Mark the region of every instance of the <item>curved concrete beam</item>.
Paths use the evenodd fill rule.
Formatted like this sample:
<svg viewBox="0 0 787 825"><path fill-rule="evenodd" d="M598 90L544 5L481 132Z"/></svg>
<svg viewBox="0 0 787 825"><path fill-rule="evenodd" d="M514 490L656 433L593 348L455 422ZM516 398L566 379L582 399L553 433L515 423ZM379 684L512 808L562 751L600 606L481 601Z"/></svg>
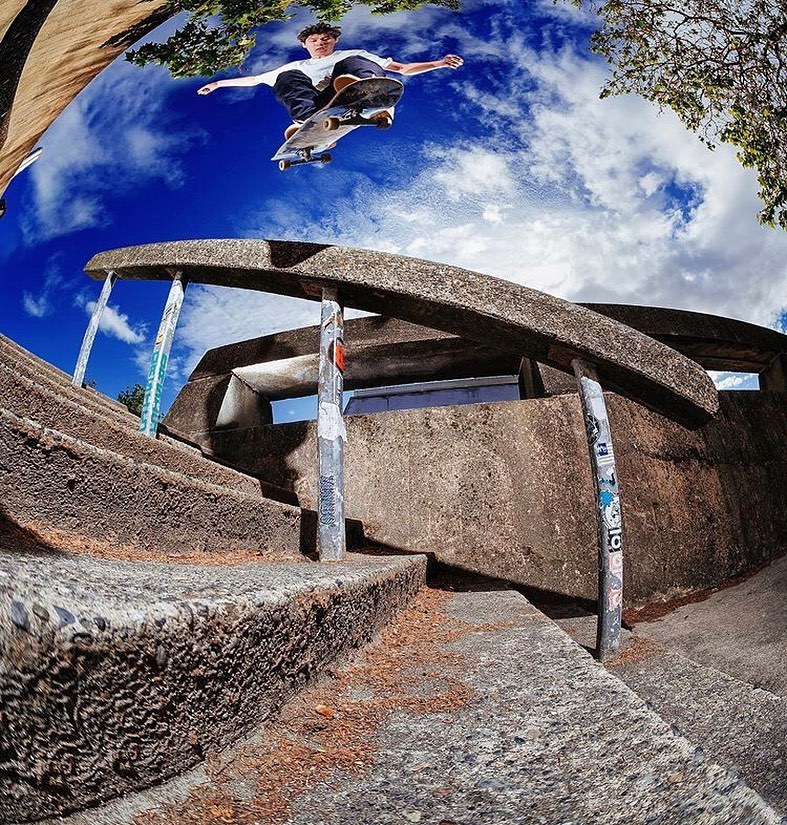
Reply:
<svg viewBox="0 0 787 825"><path fill-rule="evenodd" d="M662 342L695 360L707 369L749 372L759 373L768 368L776 357L787 354L787 336L774 330L738 320L704 313L683 310L631 305L585 303L585 307L636 329Z"/></svg>
<svg viewBox="0 0 787 825"><path fill-rule="evenodd" d="M183 272L191 282L258 290L319 301L323 286L337 287L343 304L443 330L489 345L500 344L546 364L571 373L571 361L579 357L596 365L601 383L692 429L706 423L718 410L718 395L703 368L657 341L590 310L517 284L448 265L370 251L304 243L237 239L155 243L98 253L86 266L86 273L101 280L112 270L121 278L169 280L176 271Z"/></svg>

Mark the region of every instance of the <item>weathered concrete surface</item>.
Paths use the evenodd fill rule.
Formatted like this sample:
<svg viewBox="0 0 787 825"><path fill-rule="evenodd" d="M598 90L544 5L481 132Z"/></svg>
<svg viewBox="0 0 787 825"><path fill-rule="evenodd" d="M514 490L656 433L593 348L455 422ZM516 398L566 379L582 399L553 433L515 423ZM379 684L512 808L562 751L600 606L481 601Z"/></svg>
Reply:
<svg viewBox="0 0 787 825"><path fill-rule="evenodd" d="M773 330L738 320L698 312L642 306L584 303L586 307L634 328L687 355L707 369L763 373L777 356L787 353L787 336Z"/></svg>
<svg viewBox="0 0 787 825"><path fill-rule="evenodd" d="M11 822L71 811L165 779L199 762L208 750L226 746L271 714L337 657L368 641L420 587L426 570L424 557L375 558L361 557L330 565L247 564L223 567L101 561L80 555L21 551L8 545L0 547L0 749L4 779L0 787L0 821Z"/></svg>
<svg viewBox="0 0 787 825"><path fill-rule="evenodd" d="M261 485L259 480L204 458L200 451L165 438L151 439L139 433L139 418L131 414L118 402L88 389L74 389L70 382L70 377L0 335L0 381L3 391L0 408L98 448L106 449L134 460L158 466L247 495L260 497ZM282 499L283 491L266 487L264 494ZM285 498L290 503L298 503L291 498Z"/></svg>
<svg viewBox="0 0 787 825"><path fill-rule="evenodd" d="M659 620L638 622L624 644L623 654L608 664L611 673L622 679L662 717L703 749L709 758L731 767L783 815L787 815L787 611L784 595L787 590L787 557L783 557L744 581L711 595L707 600L678 607ZM595 639L595 617L565 619L560 624L576 638ZM661 606L657 604L643 611L647 614Z"/></svg>
<svg viewBox="0 0 787 825"><path fill-rule="evenodd" d="M91 445L0 409L0 508L3 518L24 527L51 529L104 542L168 553L256 550L268 558L299 558L310 536L304 533L300 508L239 492Z"/></svg>
<svg viewBox="0 0 787 825"><path fill-rule="evenodd" d="M595 599L596 589L595 513L584 428L576 396L563 396L523 401L406 411L347 417L346 476L348 514L363 521L367 537L398 548L433 552L442 562L549 591ZM778 393L721 393L721 412L714 422L693 433L613 394L607 396L615 443L624 525L624 591L628 603L716 586L785 552L787 546L787 413ZM314 507L314 422L300 423L213 434L213 447L232 464L294 490L303 506Z"/></svg>
<svg viewBox="0 0 787 825"><path fill-rule="evenodd" d="M682 606L660 619L636 624L635 636L666 647L704 666L714 668L742 681L787 699L787 556L783 556L750 578L734 586L720 590L703 601Z"/></svg>
<svg viewBox="0 0 787 825"><path fill-rule="evenodd" d="M64 825L123 825L132 821L154 825L228 821L299 825L389 825L394 823L592 825L654 824L750 825L781 822L779 816L737 777L716 764L649 710L643 701L599 665L518 594L500 587L473 584L468 591L461 585L422 604L423 593L384 635L382 648L366 650L362 659L284 709L283 718L248 742L216 758L212 770L170 789L162 788L146 799L138 797L69 819ZM332 713L326 719L313 711L319 703Z"/></svg>
<svg viewBox="0 0 787 825"><path fill-rule="evenodd" d="M574 358L584 358L595 364L604 387L618 391L691 428L705 424L718 410L717 390L700 366L650 338L584 308L519 285L466 270L415 259L355 249L292 242L230 239L160 243L114 250L98 254L86 266L87 273L102 280L110 270L124 278L171 280L172 271L181 271L193 282L238 287L319 300L323 286L337 287L343 304L449 332L491 346L505 340L506 346L540 362L569 372Z"/></svg>
<svg viewBox="0 0 787 825"><path fill-rule="evenodd" d="M647 702L666 721L674 725L691 741L702 747L708 757L737 771L746 783L783 815L787 815L787 700L769 691L738 680L712 667L701 665L667 649L654 645L645 647L641 645L632 649L631 661L624 656L620 664L611 667L611 671Z"/></svg>
<svg viewBox="0 0 787 825"><path fill-rule="evenodd" d="M0 195L19 165L53 121L88 83L126 48L150 28L167 18L169 14L160 15L163 3L158 0L140 3L135 0L59 0L48 15L28 55L21 54L21 63L11 60L3 65L4 79L18 84L13 94L13 102L7 121L7 135L4 143L0 138ZM6 36L13 21L30 3L4 0L0 14L0 39ZM5 130L0 122L0 135L5 136Z"/></svg>

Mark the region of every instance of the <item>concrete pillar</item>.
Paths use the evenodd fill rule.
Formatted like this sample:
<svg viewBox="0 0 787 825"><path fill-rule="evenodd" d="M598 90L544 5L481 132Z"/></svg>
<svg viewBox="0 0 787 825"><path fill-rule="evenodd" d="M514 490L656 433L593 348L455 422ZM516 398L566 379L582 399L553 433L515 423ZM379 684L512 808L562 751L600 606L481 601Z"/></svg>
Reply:
<svg viewBox="0 0 787 825"><path fill-rule="evenodd" d="M519 371L518 378L520 393L520 398L524 399L543 398L546 394L539 365L537 362L529 358L522 358Z"/></svg>
<svg viewBox="0 0 787 825"><path fill-rule="evenodd" d="M769 364L759 375L759 387L761 391L782 392L787 392L787 353L778 353Z"/></svg>
<svg viewBox="0 0 787 825"><path fill-rule="evenodd" d="M160 415L161 397L168 359L174 337L175 330L183 301L187 282L182 273L176 272L172 284L159 327L150 364L141 418L140 429L144 434L155 438Z"/></svg>

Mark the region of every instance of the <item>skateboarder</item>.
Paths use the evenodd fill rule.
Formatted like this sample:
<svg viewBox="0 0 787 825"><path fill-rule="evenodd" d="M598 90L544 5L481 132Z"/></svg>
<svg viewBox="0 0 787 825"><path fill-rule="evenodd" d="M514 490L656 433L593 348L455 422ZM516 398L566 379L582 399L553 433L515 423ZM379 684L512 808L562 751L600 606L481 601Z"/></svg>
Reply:
<svg viewBox="0 0 787 825"><path fill-rule="evenodd" d="M288 139L308 117L326 106L337 92L358 79L369 77L384 77L387 71L408 75L418 74L442 68L458 69L463 63L462 57L450 54L435 61L402 63L361 50L335 50L342 29L327 23L317 23L302 30L296 37L310 54L309 58L289 63L263 74L213 81L198 89L199 94L205 95L221 87L267 85L271 86L278 100L285 106L294 122L284 134Z"/></svg>

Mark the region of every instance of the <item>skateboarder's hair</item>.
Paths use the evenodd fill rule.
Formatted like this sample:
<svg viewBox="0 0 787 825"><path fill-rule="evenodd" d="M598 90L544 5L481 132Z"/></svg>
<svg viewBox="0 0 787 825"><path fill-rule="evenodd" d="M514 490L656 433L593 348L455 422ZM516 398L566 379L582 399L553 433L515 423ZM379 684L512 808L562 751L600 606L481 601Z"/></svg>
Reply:
<svg viewBox="0 0 787 825"><path fill-rule="evenodd" d="M305 28L298 33L297 38L301 43L305 43L305 40L310 36L316 34L329 34L335 38L338 39L341 33L341 28L332 25L326 22L319 22Z"/></svg>

